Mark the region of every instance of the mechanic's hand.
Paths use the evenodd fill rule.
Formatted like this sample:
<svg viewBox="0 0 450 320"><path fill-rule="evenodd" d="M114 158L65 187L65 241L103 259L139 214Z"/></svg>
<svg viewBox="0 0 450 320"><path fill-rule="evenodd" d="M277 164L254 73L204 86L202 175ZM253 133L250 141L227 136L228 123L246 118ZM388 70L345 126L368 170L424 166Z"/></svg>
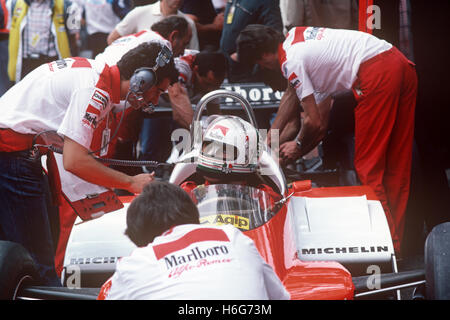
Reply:
<svg viewBox="0 0 450 320"><path fill-rule="evenodd" d="M149 174L147 173L139 174L135 176L132 176L132 183L128 189L128 191L132 192L133 193L141 193L143 189L147 184L152 182L154 179L155 172L153 172Z"/></svg>
<svg viewBox="0 0 450 320"><path fill-rule="evenodd" d="M179 95L184 94L182 95L187 95L187 92L185 87L180 83L179 82L175 82L175 83L169 86L168 89L169 96L173 96L176 97Z"/></svg>
<svg viewBox="0 0 450 320"><path fill-rule="evenodd" d="M223 29L224 17L224 12L220 12L222 13L217 14L215 18L214 19L213 23L212 23L215 30L220 31Z"/></svg>
<svg viewBox="0 0 450 320"><path fill-rule="evenodd" d="M297 144L294 139L293 141L289 141L284 143L280 146L280 159L282 164L287 164L293 162L295 162L299 157L300 159L301 151L298 147Z"/></svg>

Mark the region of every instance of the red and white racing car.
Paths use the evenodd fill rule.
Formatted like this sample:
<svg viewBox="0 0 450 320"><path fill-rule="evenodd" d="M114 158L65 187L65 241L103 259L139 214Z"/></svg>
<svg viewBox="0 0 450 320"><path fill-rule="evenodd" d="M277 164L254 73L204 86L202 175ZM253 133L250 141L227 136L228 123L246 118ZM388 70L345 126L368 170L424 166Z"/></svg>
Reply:
<svg viewBox="0 0 450 320"><path fill-rule="evenodd" d="M232 224L253 240L261 255L274 269L293 299L331 299L336 300L378 297L400 298L400 290L409 287L423 287L426 298L450 299L448 262L449 252L449 223L437 227L428 237L426 247L426 269L398 272L392 240L382 206L371 189L366 186L332 187L313 188L310 180L294 181L288 184L285 175L268 147L263 150L260 160L260 169L264 171L264 182L274 190L275 194L247 185L220 184L212 185L200 185L192 191L192 196L197 203L202 223L217 224ZM62 276L64 288L49 288L32 286L26 283L27 260L25 252L16 259L14 271L3 266L5 257L1 255L0 279L5 276L5 272L15 272L10 283L15 298L94 299L103 297L100 287L113 273L118 259L131 253L135 246L124 234L126 210L134 196L120 197L124 208L87 221L78 218L73 228L67 245ZM195 162L190 161L200 149L191 130L192 151L181 157L172 170L170 182L179 185L196 178ZM205 95L197 106L193 121L199 121L208 102L218 98L236 99L244 109L252 125L256 127L255 117L248 101L238 94L230 91L218 90ZM3 248L14 244L0 243L0 252L6 252Z"/></svg>

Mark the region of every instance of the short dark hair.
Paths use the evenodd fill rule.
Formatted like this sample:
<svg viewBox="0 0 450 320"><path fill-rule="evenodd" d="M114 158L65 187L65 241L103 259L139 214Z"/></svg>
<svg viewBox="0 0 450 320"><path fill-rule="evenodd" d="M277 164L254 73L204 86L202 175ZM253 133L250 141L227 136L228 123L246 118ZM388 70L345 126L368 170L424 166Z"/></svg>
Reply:
<svg viewBox="0 0 450 320"><path fill-rule="evenodd" d="M169 35L174 31L179 31L179 37L183 38L187 34L188 30L188 23L186 19L180 16L173 15L165 18L155 23L151 26L151 30L156 32L166 39L168 39Z"/></svg>
<svg viewBox="0 0 450 320"><path fill-rule="evenodd" d="M145 246L152 242L155 238L174 226L185 224L199 224L199 211L191 198L183 189L176 185L167 182L159 181L155 181L145 186L141 194L133 200L128 208L126 217L127 227L125 233L130 239L135 244L139 247Z"/></svg>
<svg viewBox="0 0 450 320"><path fill-rule="evenodd" d="M224 54L220 52L209 52L205 51L203 52L199 52L196 56L193 65L198 65L198 71L201 76L206 76L207 72L211 70L216 78L225 77L227 70L228 66L228 62Z"/></svg>
<svg viewBox="0 0 450 320"><path fill-rule="evenodd" d="M156 61L156 59L162 48L162 45L156 42L150 43L143 43L127 52L117 63L117 67L119 68L121 79L129 80L136 70L142 67L147 67L154 68ZM171 84L172 84L178 81L179 73L175 66L173 58L171 58L169 62L164 66L158 68L156 72L157 78L157 84L161 83L165 78L169 78Z"/></svg>
<svg viewBox="0 0 450 320"><path fill-rule="evenodd" d="M260 59L264 53L272 53L277 52L279 44L283 42L285 38L282 33L268 26L256 24L250 24L242 30L236 40L237 48L237 53L239 62L250 65L254 65L256 61Z"/></svg>

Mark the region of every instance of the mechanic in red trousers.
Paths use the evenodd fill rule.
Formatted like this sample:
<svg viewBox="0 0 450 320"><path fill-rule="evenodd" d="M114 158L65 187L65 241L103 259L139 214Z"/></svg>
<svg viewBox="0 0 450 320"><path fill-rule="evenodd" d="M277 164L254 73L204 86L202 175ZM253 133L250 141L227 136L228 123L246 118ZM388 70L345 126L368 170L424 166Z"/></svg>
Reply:
<svg viewBox="0 0 450 320"><path fill-rule="evenodd" d="M289 299L289 294L270 265L265 262L255 246L253 241L232 225L220 226L200 225L198 209L190 197L177 185L157 181L146 186L143 191L130 205L127 211L127 227L125 233L138 248L133 251L130 256L124 257L117 263L115 274L102 288L98 299L123 300L167 300L171 299L196 300L243 299L248 300Z"/></svg>
<svg viewBox="0 0 450 320"><path fill-rule="evenodd" d="M256 64L271 70L280 70L289 83L288 88L283 96L276 118L271 129L282 129L288 122L290 118L299 116L296 112L296 102L300 100L305 113L300 131L295 140L286 142L280 146L280 157L285 161L293 161L308 153L319 143L326 133L332 95L352 89L357 100L355 111L355 155L354 164L361 183L372 187L381 201L388 221L396 252L399 252L404 226L404 215L409 195L414 125L414 116L417 88L417 77L413 63L408 60L391 44L364 32L314 27L298 27L291 29L285 37L269 27L258 25L251 25L242 31L237 41L239 60L245 63Z"/></svg>
<svg viewBox="0 0 450 320"><path fill-rule="evenodd" d="M171 56L155 70L155 66L161 53L172 51L158 44L142 44L124 55L117 65L110 66L83 58L69 58L41 65L14 86L0 98L0 202L0 239L20 243L27 249L36 261L41 280L44 284L57 285L58 281L56 276L54 264L54 252L48 223L44 175L41 166L41 150L33 147L35 136L44 131L55 131L64 138L63 158L64 169L88 182L110 188L122 188L134 193L140 193L144 186L153 181L153 174L143 174L130 176L107 167L95 160L90 149L92 139L100 123L106 119L114 104L127 98L131 106L137 108L144 108L150 103L157 103L160 93L165 91L171 83L177 81L178 74ZM156 81L150 83L151 74Z"/></svg>

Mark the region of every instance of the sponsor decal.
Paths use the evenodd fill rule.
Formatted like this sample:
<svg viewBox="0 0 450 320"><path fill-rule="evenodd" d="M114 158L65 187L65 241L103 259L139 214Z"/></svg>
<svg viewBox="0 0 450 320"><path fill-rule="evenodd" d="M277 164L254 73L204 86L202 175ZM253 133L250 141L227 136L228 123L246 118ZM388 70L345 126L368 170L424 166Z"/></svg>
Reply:
<svg viewBox="0 0 450 320"><path fill-rule="evenodd" d="M330 254L342 254L365 253L374 253L387 252L389 251L388 246L363 246L359 247L356 246L352 247L338 247L332 248L334 247L320 248L301 248L301 255L309 255Z"/></svg>
<svg viewBox="0 0 450 320"><path fill-rule="evenodd" d="M82 123L92 128L92 129L96 129L98 124L98 120L99 110L95 108L91 105L89 105L87 110L82 120Z"/></svg>
<svg viewBox="0 0 450 320"><path fill-rule="evenodd" d="M305 40L319 40L323 39L323 34L325 30L325 28L313 27L312 28L308 28L308 29L306 32Z"/></svg>
<svg viewBox="0 0 450 320"><path fill-rule="evenodd" d="M201 249L198 245L189 250L183 250L164 257L161 261L163 261L165 270L168 272L168 278L177 278L186 272L187 272L201 268L233 262L230 252L230 248L226 245L217 245L215 246L203 246Z"/></svg>
<svg viewBox="0 0 450 320"><path fill-rule="evenodd" d="M221 168L221 172L228 174L231 173L233 168L232 164L228 164L228 167L226 163L224 163Z"/></svg>
<svg viewBox="0 0 450 320"><path fill-rule="evenodd" d="M57 69L62 69L67 67L67 63L64 59L60 59L49 63L48 64L50 71L55 71L54 67L55 65Z"/></svg>
<svg viewBox="0 0 450 320"><path fill-rule="evenodd" d="M89 104L87 109L86 112L88 113L95 114L97 116L101 115L100 114L100 110L91 104Z"/></svg>
<svg viewBox="0 0 450 320"><path fill-rule="evenodd" d="M187 252L184 250L182 254L177 254L175 253L171 255L164 257L164 261L167 269L189 262L203 259L203 258L216 256L227 255L229 252L227 246L223 245L219 245L221 246L208 247L205 249L201 249L197 246Z"/></svg>
<svg viewBox="0 0 450 320"><path fill-rule="evenodd" d="M229 238L223 230L212 228L201 228L189 232L179 239L171 242L154 245L153 248L159 266L164 273L171 279L177 278L187 272L194 270L198 270L205 267L209 268L226 263L231 263L236 262L233 255Z"/></svg>
<svg viewBox="0 0 450 320"><path fill-rule="evenodd" d="M55 61L55 63L58 69L66 68L67 66L67 64L65 60L64 59L60 59L60 60Z"/></svg>
<svg viewBox="0 0 450 320"><path fill-rule="evenodd" d="M106 109L108 101L108 96L104 93L98 90L95 90L92 96L89 104L86 110L86 112L82 120L83 124L87 125L92 128L96 129L98 124L100 121L101 111Z"/></svg>
<svg viewBox="0 0 450 320"><path fill-rule="evenodd" d="M108 97L103 93L98 90L95 90L93 95L91 99L97 103L101 105L103 111L106 107L108 102Z"/></svg>
<svg viewBox="0 0 450 320"><path fill-rule="evenodd" d="M216 214L218 215L213 215L200 218L200 223L203 224L208 224L219 225L230 224L240 229L247 230L249 230L249 219L241 216L236 215L220 214Z"/></svg>
<svg viewBox="0 0 450 320"><path fill-rule="evenodd" d="M271 104L278 104L282 96L282 92L278 91L273 92L273 89L267 86L255 83L250 84L228 85L221 86L221 88L226 90L233 91L241 95L251 103L255 103L260 105ZM225 98L224 104L238 104L231 98Z"/></svg>
<svg viewBox="0 0 450 320"><path fill-rule="evenodd" d="M213 130L218 129L220 130L223 136L227 136L226 135L228 131L230 129L226 127L221 125L218 125L214 126Z"/></svg>
<svg viewBox="0 0 450 320"><path fill-rule="evenodd" d="M301 83L299 79L298 78L298 77L294 71L289 77L288 79L292 86L296 89L301 85Z"/></svg>
<svg viewBox="0 0 450 320"><path fill-rule="evenodd" d="M75 257L70 259L70 265L97 264L112 264L117 262L121 257L89 257L83 258Z"/></svg>

